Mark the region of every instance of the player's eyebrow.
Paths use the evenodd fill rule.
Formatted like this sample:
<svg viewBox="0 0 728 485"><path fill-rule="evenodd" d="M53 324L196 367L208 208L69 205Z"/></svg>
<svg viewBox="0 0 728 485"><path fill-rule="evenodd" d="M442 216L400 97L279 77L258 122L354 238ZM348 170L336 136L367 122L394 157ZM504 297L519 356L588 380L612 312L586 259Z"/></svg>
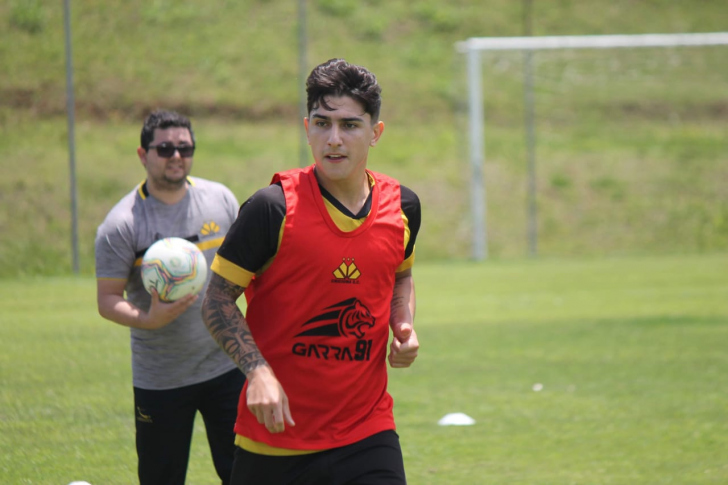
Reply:
<svg viewBox="0 0 728 485"><path fill-rule="evenodd" d="M360 117L348 117L344 118L338 118L337 121L352 122L360 122L360 123L364 122L364 119ZM314 114L313 113L312 118L319 119L326 121L331 121L331 117L319 114Z"/></svg>

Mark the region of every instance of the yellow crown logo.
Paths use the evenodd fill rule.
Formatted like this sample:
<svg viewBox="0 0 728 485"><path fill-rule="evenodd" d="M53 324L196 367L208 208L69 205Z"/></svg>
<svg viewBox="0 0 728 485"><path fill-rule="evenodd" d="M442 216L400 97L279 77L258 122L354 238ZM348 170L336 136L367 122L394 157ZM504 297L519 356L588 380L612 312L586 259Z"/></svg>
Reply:
<svg viewBox="0 0 728 485"><path fill-rule="evenodd" d="M357 279L361 274L354 262L353 258L343 258L341 265L337 269L333 271L335 278L340 279Z"/></svg>
<svg viewBox="0 0 728 485"><path fill-rule="evenodd" d="M215 221L211 221L204 224L203 225L201 232L204 235L208 235L217 233L220 229L219 225L214 222Z"/></svg>

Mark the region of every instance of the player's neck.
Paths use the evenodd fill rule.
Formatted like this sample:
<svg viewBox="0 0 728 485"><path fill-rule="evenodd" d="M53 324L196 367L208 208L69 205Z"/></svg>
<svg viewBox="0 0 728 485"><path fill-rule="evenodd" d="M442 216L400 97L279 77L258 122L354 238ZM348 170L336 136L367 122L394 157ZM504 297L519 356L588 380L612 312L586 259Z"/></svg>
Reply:
<svg viewBox="0 0 728 485"><path fill-rule="evenodd" d="M164 204L171 205L178 203L186 196L188 188L188 184L186 180L181 185L171 185L161 186L156 184L147 178L147 189L150 195Z"/></svg>
<svg viewBox="0 0 728 485"><path fill-rule="evenodd" d="M365 171L362 178L359 177L355 180L344 179L340 180L332 180L323 178L316 174L319 184L333 197L353 214L357 214L365 204L371 189L368 175Z"/></svg>

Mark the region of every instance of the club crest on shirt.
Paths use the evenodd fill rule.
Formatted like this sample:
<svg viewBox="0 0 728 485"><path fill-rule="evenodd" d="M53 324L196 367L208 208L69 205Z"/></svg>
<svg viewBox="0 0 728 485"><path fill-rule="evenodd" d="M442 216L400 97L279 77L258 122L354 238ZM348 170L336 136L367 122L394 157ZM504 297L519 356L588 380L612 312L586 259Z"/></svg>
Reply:
<svg viewBox="0 0 728 485"><path fill-rule="evenodd" d="M210 221L204 223L202 228L200 232L204 235L209 235L218 233L220 230L220 226L214 221Z"/></svg>
<svg viewBox="0 0 728 485"><path fill-rule="evenodd" d="M360 284L358 280L361 275L360 271L356 265L353 258L342 258L342 262L333 272L334 278L330 281L333 283L356 284Z"/></svg>

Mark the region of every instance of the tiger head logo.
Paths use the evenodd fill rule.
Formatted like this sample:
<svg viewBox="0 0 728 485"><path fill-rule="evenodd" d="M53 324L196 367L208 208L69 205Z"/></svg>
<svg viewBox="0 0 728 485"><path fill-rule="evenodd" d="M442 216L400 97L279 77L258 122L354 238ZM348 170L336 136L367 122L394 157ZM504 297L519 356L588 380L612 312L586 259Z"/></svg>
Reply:
<svg viewBox="0 0 728 485"><path fill-rule="evenodd" d="M342 336L348 336L352 335L358 339L363 339L367 328L374 328L375 320L368 309L359 301L355 300L353 303L343 309L339 316L339 331Z"/></svg>

